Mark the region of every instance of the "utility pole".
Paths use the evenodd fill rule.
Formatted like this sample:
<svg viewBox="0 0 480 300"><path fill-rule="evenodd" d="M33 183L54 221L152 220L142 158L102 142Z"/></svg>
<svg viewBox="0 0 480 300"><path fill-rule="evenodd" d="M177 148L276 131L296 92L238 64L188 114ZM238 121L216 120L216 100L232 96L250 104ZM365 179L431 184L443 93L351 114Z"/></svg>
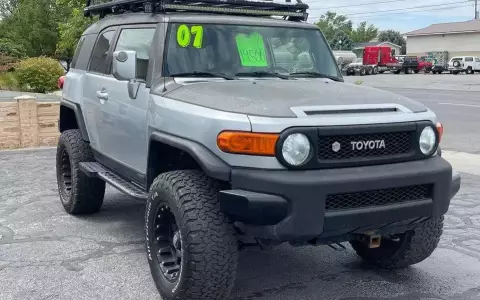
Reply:
<svg viewBox="0 0 480 300"><path fill-rule="evenodd" d="M478 14L477 1L479 0L474 0L474 4L475 14L474 12L475 20L479 19L478 18Z"/></svg>

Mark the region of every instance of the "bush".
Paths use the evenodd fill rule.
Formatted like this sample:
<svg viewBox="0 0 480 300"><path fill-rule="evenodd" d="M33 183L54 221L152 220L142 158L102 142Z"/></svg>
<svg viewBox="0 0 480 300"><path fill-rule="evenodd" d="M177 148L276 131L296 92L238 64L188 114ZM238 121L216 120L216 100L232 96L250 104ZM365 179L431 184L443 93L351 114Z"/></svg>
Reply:
<svg viewBox="0 0 480 300"><path fill-rule="evenodd" d="M14 71L16 63L20 60L18 58L6 55L5 55L2 53L0 53L0 73L3 72L9 72Z"/></svg>
<svg viewBox="0 0 480 300"><path fill-rule="evenodd" d="M50 92L58 89L57 84L58 78L64 74L64 70L58 62L54 59L41 56L41 57L28 58L18 63L16 66L15 76L19 84L34 92L39 92L41 93Z"/></svg>
<svg viewBox="0 0 480 300"><path fill-rule="evenodd" d="M14 73L11 72L7 73L1 73L0 71L0 90L19 90L18 84L15 78Z"/></svg>

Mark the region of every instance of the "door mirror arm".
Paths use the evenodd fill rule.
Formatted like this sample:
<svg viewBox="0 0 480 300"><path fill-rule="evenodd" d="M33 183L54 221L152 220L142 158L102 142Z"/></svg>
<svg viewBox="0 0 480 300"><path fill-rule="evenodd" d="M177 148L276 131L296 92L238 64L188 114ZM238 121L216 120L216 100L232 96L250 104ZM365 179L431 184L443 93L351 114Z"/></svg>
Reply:
<svg viewBox="0 0 480 300"><path fill-rule="evenodd" d="M132 99L136 99L140 85L143 82L136 79L130 79L127 86L128 88L128 93L130 98Z"/></svg>

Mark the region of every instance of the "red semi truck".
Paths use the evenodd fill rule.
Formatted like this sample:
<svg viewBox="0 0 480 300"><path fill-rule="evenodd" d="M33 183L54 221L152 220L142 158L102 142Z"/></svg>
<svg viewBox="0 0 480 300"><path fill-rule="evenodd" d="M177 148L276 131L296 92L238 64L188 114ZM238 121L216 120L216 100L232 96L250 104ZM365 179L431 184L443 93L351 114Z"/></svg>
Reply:
<svg viewBox="0 0 480 300"><path fill-rule="evenodd" d="M392 55L392 51L391 47L385 46L368 46L364 48L363 57L356 60L347 66L346 71L346 75L354 75L358 73L363 76L364 75L374 75L379 73L383 73L389 69L388 64L397 63L397 61Z"/></svg>

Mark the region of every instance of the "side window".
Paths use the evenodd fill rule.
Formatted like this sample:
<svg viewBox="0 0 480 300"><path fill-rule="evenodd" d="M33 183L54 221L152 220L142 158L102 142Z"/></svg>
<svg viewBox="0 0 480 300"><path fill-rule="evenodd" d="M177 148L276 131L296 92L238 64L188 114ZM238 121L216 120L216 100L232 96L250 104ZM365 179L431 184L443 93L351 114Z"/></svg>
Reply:
<svg viewBox="0 0 480 300"><path fill-rule="evenodd" d="M107 59L108 54L111 43L115 34L115 30L110 30L112 31L107 31L103 33L99 36L93 49L90 61L89 71L99 73L106 73L106 68L108 64Z"/></svg>
<svg viewBox="0 0 480 300"><path fill-rule="evenodd" d="M475 58L476 63L477 62L480 62L480 59L479 58Z"/></svg>
<svg viewBox="0 0 480 300"><path fill-rule="evenodd" d="M86 37L84 36L82 36L78 42L76 49L74 53L74 55L72 59L71 66L69 67L74 68L76 66L79 54L84 42Z"/></svg>
<svg viewBox="0 0 480 300"><path fill-rule="evenodd" d="M465 57L465 61L468 62L473 62L473 57Z"/></svg>
<svg viewBox="0 0 480 300"><path fill-rule="evenodd" d="M149 60L149 52L152 41L154 36L155 28L136 28L122 29L116 46L114 51L128 50L132 51L136 51L137 61L137 71L136 69L137 78L145 80L146 79Z"/></svg>

